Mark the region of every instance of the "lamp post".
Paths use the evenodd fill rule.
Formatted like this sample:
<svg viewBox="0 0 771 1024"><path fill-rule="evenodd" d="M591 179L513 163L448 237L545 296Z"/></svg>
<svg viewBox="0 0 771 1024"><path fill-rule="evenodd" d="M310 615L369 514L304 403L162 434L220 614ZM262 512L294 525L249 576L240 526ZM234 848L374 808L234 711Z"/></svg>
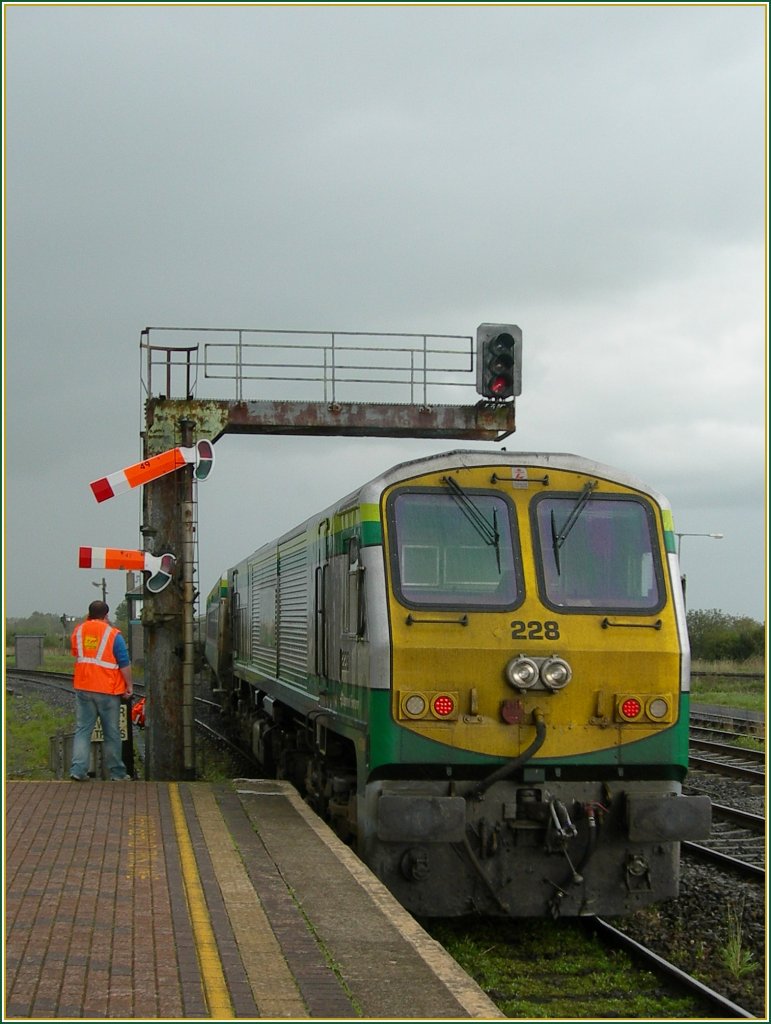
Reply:
<svg viewBox="0 0 771 1024"><path fill-rule="evenodd" d="M106 580L103 576L101 582L92 581L92 585L98 588L101 588L102 594L102 600L106 605L107 587Z"/></svg>
<svg viewBox="0 0 771 1024"><path fill-rule="evenodd" d="M722 539L724 535L716 532L711 533L674 532L678 540L677 547L678 564L680 560L682 537L705 537L715 539ZM681 582L684 602L686 594L686 574L681 572Z"/></svg>
<svg viewBox="0 0 771 1024"><path fill-rule="evenodd" d="M706 537L714 539L723 539L724 535L721 533L699 533L677 532L675 534L678 539L677 552L679 560L680 557L682 538L686 536L693 537Z"/></svg>

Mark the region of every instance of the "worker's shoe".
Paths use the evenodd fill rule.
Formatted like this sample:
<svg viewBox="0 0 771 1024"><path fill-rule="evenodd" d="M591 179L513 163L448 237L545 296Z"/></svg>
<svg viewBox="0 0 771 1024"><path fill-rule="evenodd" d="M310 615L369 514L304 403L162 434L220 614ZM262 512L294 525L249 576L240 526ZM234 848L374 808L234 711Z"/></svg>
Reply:
<svg viewBox="0 0 771 1024"><path fill-rule="evenodd" d="M130 775L126 774L126 775L115 777L110 780L112 781L134 781Z"/></svg>
<svg viewBox="0 0 771 1024"><path fill-rule="evenodd" d="M70 774L70 780L78 782L88 781L88 776L79 776L74 774Z"/></svg>

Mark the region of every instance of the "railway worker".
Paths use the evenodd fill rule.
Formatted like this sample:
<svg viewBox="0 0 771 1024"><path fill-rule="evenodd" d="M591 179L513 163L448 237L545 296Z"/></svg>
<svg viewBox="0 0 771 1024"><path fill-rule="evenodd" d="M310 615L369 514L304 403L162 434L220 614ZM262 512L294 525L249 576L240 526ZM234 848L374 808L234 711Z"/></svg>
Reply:
<svg viewBox="0 0 771 1024"><path fill-rule="evenodd" d="M76 729L74 737L70 779L77 781L87 780L91 746L91 736L98 717L101 722L103 733L103 753L111 781L126 781L131 779L122 758L122 742L120 730L120 712L121 698L131 696L133 689L130 661L125 641L118 629L108 622L109 607L104 601L96 600L89 605L87 620L76 627L71 637L71 651L76 660L74 675L74 687L76 691Z"/></svg>

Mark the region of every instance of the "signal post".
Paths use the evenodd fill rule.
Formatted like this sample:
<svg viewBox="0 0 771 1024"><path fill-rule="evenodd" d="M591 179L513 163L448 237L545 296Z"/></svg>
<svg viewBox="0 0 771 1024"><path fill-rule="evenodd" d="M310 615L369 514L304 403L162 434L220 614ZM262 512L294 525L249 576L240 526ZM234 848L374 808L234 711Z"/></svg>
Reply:
<svg viewBox="0 0 771 1024"><path fill-rule="evenodd" d="M183 577L188 568L182 558L177 564L181 571L161 593L150 595L145 588L141 616L144 638L144 658L148 709L145 733L145 771L147 779L160 780L194 778L194 759L192 730L186 738L184 725L183 658L185 653L187 585ZM146 484L143 489L143 519L140 529L146 549L181 552L186 546L186 512L188 492L192 489L192 467L185 468Z"/></svg>
<svg viewBox="0 0 771 1024"><path fill-rule="evenodd" d="M146 328L142 333L142 348L148 353L143 454L146 461L182 445L187 449L209 437L214 443L227 432L327 436L442 438L501 441L515 430L514 394L520 394L522 333L515 325L480 325L476 339L460 338L468 347L466 373L476 374L476 391L483 398L467 405L429 404L425 399L428 376L427 338L456 336L398 336L422 339L422 347L391 349L396 353L410 352L409 387L415 389L415 352L423 356L422 375L423 401L394 404L336 401L334 372L341 373L341 350L339 335L331 335L332 359L324 358L324 390L331 386L333 399L320 402L193 398L191 384L201 364L198 344L187 347L151 344L151 331L182 330ZM195 778L194 711L195 639L195 489L193 464L188 464L143 485L141 534L147 552L169 552L176 554L177 574L161 592L151 593L145 585L142 613L148 704L146 723L146 778L153 780ZM184 398L170 396L173 363L183 352ZM160 363L164 373L166 395L153 395L151 367ZM294 381L299 363L282 364L286 375L277 379ZM241 395L242 374L240 361L232 376ZM239 360L244 335L264 333L237 331ZM276 379L272 363L270 380ZM209 473L205 467L198 478Z"/></svg>

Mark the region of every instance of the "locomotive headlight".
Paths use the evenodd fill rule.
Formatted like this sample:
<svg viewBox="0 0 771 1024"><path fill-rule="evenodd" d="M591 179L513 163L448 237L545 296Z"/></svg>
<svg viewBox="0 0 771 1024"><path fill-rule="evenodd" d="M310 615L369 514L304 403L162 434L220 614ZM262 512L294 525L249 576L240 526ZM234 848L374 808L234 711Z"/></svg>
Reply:
<svg viewBox="0 0 771 1024"><path fill-rule="evenodd" d="M657 696L652 698L647 702L646 711L648 717L654 721L664 721L668 719L670 715L670 707L669 702L665 697Z"/></svg>
<svg viewBox="0 0 771 1024"><path fill-rule="evenodd" d="M558 657L552 657L546 659L541 666L540 673L540 677L544 685L551 690L559 690L568 684L572 677L572 670L568 663L563 659Z"/></svg>
<svg viewBox="0 0 771 1024"><path fill-rule="evenodd" d="M539 672L537 664L531 659L520 654L506 665L505 673L508 681L515 689L525 690L531 688L538 682Z"/></svg>

